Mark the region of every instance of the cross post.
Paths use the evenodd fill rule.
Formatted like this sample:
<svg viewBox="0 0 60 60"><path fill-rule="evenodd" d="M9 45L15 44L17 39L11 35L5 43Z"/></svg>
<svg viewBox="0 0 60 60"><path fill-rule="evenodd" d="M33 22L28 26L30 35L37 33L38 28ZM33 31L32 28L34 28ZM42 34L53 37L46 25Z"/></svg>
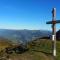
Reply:
<svg viewBox="0 0 60 60"><path fill-rule="evenodd" d="M57 20L56 22L56 8L53 8L52 13L52 21L48 21L47 24L52 24L52 54L54 58L54 60L56 59L56 24L59 23L60 23L60 20Z"/></svg>

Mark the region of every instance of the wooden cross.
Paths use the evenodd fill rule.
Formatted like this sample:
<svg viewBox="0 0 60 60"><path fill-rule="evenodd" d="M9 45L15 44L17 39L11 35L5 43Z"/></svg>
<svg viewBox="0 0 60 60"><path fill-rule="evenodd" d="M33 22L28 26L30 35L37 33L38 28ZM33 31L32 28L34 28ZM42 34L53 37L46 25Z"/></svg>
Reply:
<svg viewBox="0 0 60 60"><path fill-rule="evenodd" d="M47 24L52 24L52 53L55 58L56 56L56 24L59 23L60 23L60 20L56 20L56 8L53 8L52 13L52 21L48 21Z"/></svg>

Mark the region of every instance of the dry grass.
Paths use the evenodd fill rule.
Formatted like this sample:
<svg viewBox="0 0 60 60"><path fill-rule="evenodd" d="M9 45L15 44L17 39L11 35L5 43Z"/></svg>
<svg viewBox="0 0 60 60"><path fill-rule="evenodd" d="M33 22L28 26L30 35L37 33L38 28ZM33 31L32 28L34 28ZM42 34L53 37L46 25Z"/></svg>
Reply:
<svg viewBox="0 0 60 60"><path fill-rule="evenodd" d="M27 51L21 54L18 54L14 53L9 55L9 58L11 60L53 60L51 53L52 51L52 42L49 40L37 40L33 41L27 44L27 48L29 48L29 51ZM60 60L60 41L57 41L57 59L55 60ZM6 43L1 44L0 42L0 49L3 48L8 47L6 46L10 46L10 44L5 42ZM3 53L4 56L8 56L7 54ZM7 58L6 60L8 60ZM4 55L4 54L5 54L6 55ZM5 58L6 58L7 57L5 57Z"/></svg>

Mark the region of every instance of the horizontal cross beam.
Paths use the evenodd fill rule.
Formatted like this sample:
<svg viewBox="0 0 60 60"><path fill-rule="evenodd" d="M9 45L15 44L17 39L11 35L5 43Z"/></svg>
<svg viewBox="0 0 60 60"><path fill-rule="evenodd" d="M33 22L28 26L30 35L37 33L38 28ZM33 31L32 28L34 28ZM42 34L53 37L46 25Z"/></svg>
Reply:
<svg viewBox="0 0 60 60"><path fill-rule="evenodd" d="M46 22L46 24L56 24L60 23L60 20L54 20Z"/></svg>

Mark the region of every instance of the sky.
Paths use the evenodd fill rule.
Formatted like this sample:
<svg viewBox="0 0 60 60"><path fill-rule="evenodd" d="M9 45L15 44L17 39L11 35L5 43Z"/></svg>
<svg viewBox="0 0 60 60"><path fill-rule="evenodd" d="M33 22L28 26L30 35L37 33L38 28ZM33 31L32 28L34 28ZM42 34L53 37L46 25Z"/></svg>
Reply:
<svg viewBox="0 0 60 60"><path fill-rule="evenodd" d="M23 29L38 30L51 30L51 25L47 25L46 23L47 21L51 21L52 19L52 14L51 11L53 10L51 9L55 7L57 12L56 13L56 19L60 19L60 0L0 0L0 29L18 29L16 30ZM60 28L60 24L57 24L56 27L58 31Z"/></svg>

